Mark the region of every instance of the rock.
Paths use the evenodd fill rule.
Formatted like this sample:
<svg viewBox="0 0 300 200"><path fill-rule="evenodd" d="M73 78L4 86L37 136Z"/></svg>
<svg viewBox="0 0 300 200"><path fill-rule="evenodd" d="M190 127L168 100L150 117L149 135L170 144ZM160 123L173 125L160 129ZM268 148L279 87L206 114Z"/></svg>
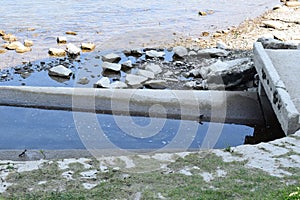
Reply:
<svg viewBox="0 0 300 200"><path fill-rule="evenodd" d="M57 43L62 44L66 44L67 42L67 38L63 36L59 36L58 38L57 36Z"/></svg>
<svg viewBox="0 0 300 200"><path fill-rule="evenodd" d="M162 72L162 70L160 66L156 64L150 63L145 66L145 70L151 71L152 72L156 75Z"/></svg>
<svg viewBox="0 0 300 200"><path fill-rule="evenodd" d="M287 41L289 39L287 35L288 34L283 33L285 32L277 31L273 31L272 34L273 34L273 38L274 38L281 41Z"/></svg>
<svg viewBox="0 0 300 200"><path fill-rule="evenodd" d="M143 76L140 76L131 74L127 74L126 77L126 83L131 86L136 87L142 86L140 85L149 79Z"/></svg>
<svg viewBox="0 0 300 200"><path fill-rule="evenodd" d="M71 70L67 68L62 65L59 65L55 67L49 69L49 75L52 76L66 77L70 77L72 74L72 70Z"/></svg>
<svg viewBox="0 0 300 200"><path fill-rule="evenodd" d="M146 51L146 57L151 58L162 58L166 55L165 54L164 52L160 52L153 50L149 50L151 51Z"/></svg>
<svg viewBox="0 0 300 200"><path fill-rule="evenodd" d="M80 78L77 83L80 84L85 85L89 83L90 82L88 78L86 77L82 77L84 78Z"/></svg>
<svg viewBox="0 0 300 200"><path fill-rule="evenodd" d="M108 62L103 62L102 66L103 70L107 70L106 69L119 72L121 69L121 64L112 63Z"/></svg>
<svg viewBox="0 0 300 200"><path fill-rule="evenodd" d="M196 52L192 50L192 52L191 50L188 54L188 56L194 57L192 56L197 56L197 52Z"/></svg>
<svg viewBox="0 0 300 200"><path fill-rule="evenodd" d="M232 87L236 86L242 82L247 82L251 80L255 74L256 73L254 68L250 61L252 61L248 58L239 58L241 59L237 59L229 61L218 61L210 66L207 68L209 68L209 72L207 76L207 83L209 84L222 85L224 84L226 88Z"/></svg>
<svg viewBox="0 0 300 200"><path fill-rule="evenodd" d="M185 86L189 88L192 88L196 87L197 84L196 81L192 81L185 83Z"/></svg>
<svg viewBox="0 0 300 200"><path fill-rule="evenodd" d="M24 40L24 46L26 47L30 47L34 45L33 41L29 40Z"/></svg>
<svg viewBox="0 0 300 200"><path fill-rule="evenodd" d="M256 41L259 42L261 42L264 48L267 49L297 49L297 45L293 43L283 42L275 39L267 38L260 38Z"/></svg>
<svg viewBox="0 0 300 200"><path fill-rule="evenodd" d="M124 50L123 53L127 56L131 56L138 57L143 55L143 50L141 49L132 49L130 50Z"/></svg>
<svg viewBox="0 0 300 200"><path fill-rule="evenodd" d="M216 47L219 49L228 49L228 47L223 41L219 40L220 41L217 41Z"/></svg>
<svg viewBox="0 0 300 200"><path fill-rule="evenodd" d="M167 82L164 80L149 80L151 81L147 81L144 85L153 89L165 89L167 86Z"/></svg>
<svg viewBox="0 0 300 200"><path fill-rule="evenodd" d="M49 55L53 56L62 57L66 55L66 51L63 49L54 48L50 48L48 52L49 54Z"/></svg>
<svg viewBox="0 0 300 200"><path fill-rule="evenodd" d="M66 52L67 52L69 56L74 57L80 55L81 49L74 45L75 44L69 43L66 48Z"/></svg>
<svg viewBox="0 0 300 200"><path fill-rule="evenodd" d="M174 56L175 57L182 58L188 55L188 52L186 48L182 46L178 46L173 48Z"/></svg>
<svg viewBox="0 0 300 200"><path fill-rule="evenodd" d="M2 39L7 41L12 42L17 41L17 40L16 36L15 36L11 34L4 34L2 37Z"/></svg>
<svg viewBox="0 0 300 200"><path fill-rule="evenodd" d="M206 16L207 14L208 13L204 11L200 11L197 13L201 16Z"/></svg>
<svg viewBox="0 0 300 200"><path fill-rule="evenodd" d="M27 31L35 31L36 29L32 27L31 28L27 28Z"/></svg>
<svg viewBox="0 0 300 200"><path fill-rule="evenodd" d="M155 75L152 71L144 70L139 69L137 73L137 75L140 75L146 77L150 79L154 79L155 77Z"/></svg>
<svg viewBox="0 0 300 200"><path fill-rule="evenodd" d="M11 50L15 50L19 47L25 46L21 43L22 42L16 41L11 43L6 46L6 49Z"/></svg>
<svg viewBox="0 0 300 200"><path fill-rule="evenodd" d="M133 68L132 61L130 60L128 60L126 61L121 64L123 66L121 67L128 68Z"/></svg>
<svg viewBox="0 0 300 200"><path fill-rule="evenodd" d="M288 1L284 4L288 7L299 7L300 6L300 2L296 1Z"/></svg>
<svg viewBox="0 0 300 200"><path fill-rule="evenodd" d="M229 52L225 50L221 49L213 48L209 48L211 49L204 49L200 50L196 53L198 53L198 56L202 56L207 57L207 56L216 57L225 57L229 55Z"/></svg>
<svg viewBox="0 0 300 200"><path fill-rule="evenodd" d="M0 30L0 36L4 36L5 35L5 31L4 30Z"/></svg>
<svg viewBox="0 0 300 200"><path fill-rule="evenodd" d="M265 27L270 28L278 29L279 30L283 30L287 28L285 24L281 22L272 20L268 20L266 21L262 21L262 23L263 23Z"/></svg>
<svg viewBox="0 0 300 200"><path fill-rule="evenodd" d="M201 33L201 36L206 37L207 37L211 34L210 33L205 31Z"/></svg>
<svg viewBox="0 0 300 200"><path fill-rule="evenodd" d="M168 72L164 73L164 77L169 77L173 75L174 75L172 71L168 70L170 71L166 71Z"/></svg>
<svg viewBox="0 0 300 200"><path fill-rule="evenodd" d="M17 47L15 51L18 53L23 53L31 51L31 48L30 47L26 47L22 45L22 46Z"/></svg>
<svg viewBox="0 0 300 200"><path fill-rule="evenodd" d="M66 34L71 35L77 35L77 33L73 31L67 31Z"/></svg>
<svg viewBox="0 0 300 200"><path fill-rule="evenodd" d="M4 49L0 49L0 54L6 53L6 50Z"/></svg>
<svg viewBox="0 0 300 200"><path fill-rule="evenodd" d="M120 61L121 59L122 58L118 55L114 53L112 53L102 56L102 60L105 62L109 62L113 63L114 62L116 63Z"/></svg>
<svg viewBox="0 0 300 200"><path fill-rule="evenodd" d="M95 49L96 45L93 43L82 43L81 45L81 49L84 50L91 51Z"/></svg>
<svg viewBox="0 0 300 200"><path fill-rule="evenodd" d="M200 77L202 77L200 71L200 69L191 69L193 70L189 71L189 73L188 77L202 78Z"/></svg>
<svg viewBox="0 0 300 200"><path fill-rule="evenodd" d="M98 87L103 88L110 88L110 79L107 77L103 77L97 82L96 83L94 86L95 87L100 88Z"/></svg>
<svg viewBox="0 0 300 200"><path fill-rule="evenodd" d="M110 84L110 88L114 89L118 89L127 88L128 87L126 83L120 81L116 81Z"/></svg>

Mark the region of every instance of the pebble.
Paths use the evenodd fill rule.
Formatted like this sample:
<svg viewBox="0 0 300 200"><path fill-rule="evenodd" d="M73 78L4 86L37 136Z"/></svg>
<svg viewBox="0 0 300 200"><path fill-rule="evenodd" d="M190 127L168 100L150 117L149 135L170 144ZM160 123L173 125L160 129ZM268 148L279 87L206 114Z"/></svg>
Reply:
<svg viewBox="0 0 300 200"><path fill-rule="evenodd" d="M62 44L66 44L67 42L67 38L63 36L59 36L58 38L57 36L57 43Z"/></svg>
<svg viewBox="0 0 300 200"><path fill-rule="evenodd" d="M31 48L30 47L22 46L24 45L17 47L15 51L18 53L25 53L31 51Z"/></svg>
<svg viewBox="0 0 300 200"><path fill-rule="evenodd" d="M49 75L53 76L66 77L70 77L72 74L72 70L71 70L67 68L62 65L59 65L55 67L49 69Z"/></svg>
<svg viewBox="0 0 300 200"><path fill-rule="evenodd" d="M112 63L108 62L103 62L102 66L103 70L109 69L107 70L118 71L116 72L120 71L122 66L121 65L121 64Z"/></svg>
<svg viewBox="0 0 300 200"><path fill-rule="evenodd" d="M80 55L81 49L74 45L75 44L69 43L66 48L66 50L68 54L68 55L74 57L72 56L76 56Z"/></svg>
<svg viewBox="0 0 300 200"><path fill-rule="evenodd" d="M132 61L130 60L128 60L122 63L122 67L129 68L133 68Z"/></svg>
<svg viewBox="0 0 300 200"><path fill-rule="evenodd" d="M34 45L33 41L29 40L24 40L24 46L26 47L30 47Z"/></svg>
<svg viewBox="0 0 300 200"><path fill-rule="evenodd" d="M151 81L147 81L144 85L149 87L153 89L165 89L167 86L167 82L164 80L149 80Z"/></svg>
<svg viewBox="0 0 300 200"><path fill-rule="evenodd" d="M5 35L5 31L4 30L0 30L0 36L4 36Z"/></svg>
<svg viewBox="0 0 300 200"><path fill-rule="evenodd" d="M91 51L95 49L96 45L93 43L82 43L81 45L81 49L84 50L86 50Z"/></svg>
<svg viewBox="0 0 300 200"><path fill-rule="evenodd" d="M162 58L166 55L165 54L164 52L160 52L153 50L149 50L151 51L146 51L146 56L150 58Z"/></svg>
<svg viewBox="0 0 300 200"><path fill-rule="evenodd" d="M0 54L6 53L6 50L4 49L0 49Z"/></svg>
<svg viewBox="0 0 300 200"><path fill-rule="evenodd" d="M6 49L11 50L15 50L19 47L23 46L24 45L20 42L18 41L14 41L16 42L13 42L7 45L6 48Z"/></svg>
<svg viewBox="0 0 300 200"><path fill-rule="evenodd" d="M150 79L154 79L155 78L155 74L152 72L147 70L143 70L139 69L137 73L137 75L140 75L146 77Z"/></svg>
<svg viewBox="0 0 300 200"><path fill-rule="evenodd" d="M94 86L95 87L105 88L109 88L110 86L110 79L107 77L103 77L97 82L96 83Z"/></svg>
<svg viewBox="0 0 300 200"><path fill-rule="evenodd" d="M50 48L48 52L49 54L49 55L53 56L62 57L66 55L66 51L63 49L54 48Z"/></svg>
<svg viewBox="0 0 300 200"><path fill-rule="evenodd" d="M182 58L188 55L188 52L186 48L182 46L178 46L173 48L174 56L175 57Z"/></svg>
<svg viewBox="0 0 300 200"><path fill-rule="evenodd" d="M122 59L121 58L118 54L112 53L102 56L102 60L105 62L113 62L111 63L116 62L117 63L118 62Z"/></svg>
<svg viewBox="0 0 300 200"><path fill-rule="evenodd" d="M162 72L162 70L160 66L156 64L150 63L145 66L145 70L151 71L152 72L156 75Z"/></svg>
<svg viewBox="0 0 300 200"><path fill-rule="evenodd" d="M131 74L127 74L126 77L126 83L131 86L135 87L138 86L138 87L143 83L148 80L148 78L143 76L135 75Z"/></svg>
<svg viewBox="0 0 300 200"><path fill-rule="evenodd" d="M77 33L73 31L67 31L66 34L71 35L77 35Z"/></svg>
<svg viewBox="0 0 300 200"><path fill-rule="evenodd" d="M81 77L77 83L84 85L88 84L90 82L88 78L87 77L83 77L82 79Z"/></svg>

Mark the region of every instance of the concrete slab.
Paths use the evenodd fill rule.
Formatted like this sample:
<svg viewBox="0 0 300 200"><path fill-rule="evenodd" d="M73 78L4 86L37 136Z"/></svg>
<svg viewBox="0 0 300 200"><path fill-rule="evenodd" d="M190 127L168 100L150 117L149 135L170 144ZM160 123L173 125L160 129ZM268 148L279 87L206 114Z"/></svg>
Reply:
<svg viewBox="0 0 300 200"><path fill-rule="evenodd" d="M79 88L32 87L28 87L0 86L0 105L18 106L33 107L49 109L58 109L104 113L110 113L118 115L137 115L157 117L166 117L178 119L193 120L199 120L199 116L204 115L203 121L249 124L254 125L254 124L263 125L264 121L257 93L255 92L239 92L217 91L207 91L161 90L111 89Z"/></svg>
<svg viewBox="0 0 300 200"><path fill-rule="evenodd" d="M287 134L291 134L296 132L300 127L299 119L300 103L300 89L299 84L300 68L299 64L300 58L300 50L278 50L264 49L261 43L254 43L254 60L255 66L260 78L260 81L272 105L272 107L278 119L281 124L283 131Z"/></svg>

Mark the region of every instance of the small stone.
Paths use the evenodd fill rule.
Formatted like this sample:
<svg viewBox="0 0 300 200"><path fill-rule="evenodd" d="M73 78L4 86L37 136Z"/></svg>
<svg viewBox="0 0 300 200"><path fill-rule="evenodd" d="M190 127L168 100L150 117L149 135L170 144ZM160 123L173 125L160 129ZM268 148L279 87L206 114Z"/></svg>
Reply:
<svg viewBox="0 0 300 200"><path fill-rule="evenodd" d="M6 53L6 50L4 49L0 49L0 54Z"/></svg>
<svg viewBox="0 0 300 200"><path fill-rule="evenodd" d="M132 61L130 60L128 60L122 63L122 67L127 68L133 68Z"/></svg>
<svg viewBox="0 0 300 200"><path fill-rule="evenodd" d="M71 35L77 35L77 33L73 31L67 31L66 34Z"/></svg>
<svg viewBox="0 0 300 200"><path fill-rule="evenodd" d="M111 63L115 62L116 63L120 61L121 59L122 58L118 55L114 53L112 53L102 56L102 60L105 62L113 62Z"/></svg>
<svg viewBox="0 0 300 200"><path fill-rule="evenodd" d="M102 66L103 70L104 70L108 69L114 71L118 71L116 72L120 71L122 66L121 65L121 64L112 63L108 62L103 62Z"/></svg>
<svg viewBox="0 0 300 200"><path fill-rule="evenodd" d="M188 56L194 57L192 56L197 56L197 52L193 51L190 51L188 54Z"/></svg>
<svg viewBox="0 0 300 200"><path fill-rule="evenodd" d="M95 49L96 45L93 43L82 43L81 45L81 49L84 50L91 51Z"/></svg>
<svg viewBox="0 0 300 200"><path fill-rule="evenodd" d="M200 71L200 69L194 69L189 72L189 76L187 77L193 77L198 78L202 77Z"/></svg>
<svg viewBox="0 0 300 200"><path fill-rule="evenodd" d="M145 70L151 71L152 72L156 75L162 72L162 70L160 66L156 64L150 63L151 64L147 64L145 67Z"/></svg>
<svg viewBox="0 0 300 200"><path fill-rule="evenodd" d="M164 52L160 52L153 50L149 50L151 51L146 51L146 57L153 58L162 58L166 55L165 54Z"/></svg>
<svg viewBox="0 0 300 200"><path fill-rule="evenodd" d="M24 45L20 42L16 41L14 42L13 42L7 45L6 48L6 49L11 50L15 50L19 47L22 47Z"/></svg>
<svg viewBox="0 0 300 200"><path fill-rule="evenodd" d="M4 36L5 35L5 31L4 30L0 30L0 36Z"/></svg>
<svg viewBox="0 0 300 200"><path fill-rule="evenodd" d="M98 87L103 88L110 88L110 79L107 77L102 77L99 81L98 80L94 86L95 87L100 88Z"/></svg>
<svg viewBox="0 0 300 200"><path fill-rule="evenodd" d="M200 50L197 52L199 56L204 56L219 57L225 57L229 55L229 52L225 50L221 49L213 48L209 48L211 49L204 49Z"/></svg>
<svg viewBox="0 0 300 200"><path fill-rule="evenodd" d="M82 79L81 77L77 83L80 84L85 85L89 83L90 82L88 78L87 77L83 77Z"/></svg>
<svg viewBox="0 0 300 200"><path fill-rule="evenodd" d="M185 83L185 86L189 88L192 88L196 87L197 84L196 81L192 81Z"/></svg>
<svg viewBox="0 0 300 200"><path fill-rule="evenodd" d="M110 84L110 88L114 89L118 89L127 88L128 87L126 83L120 81L116 81Z"/></svg>
<svg viewBox="0 0 300 200"><path fill-rule="evenodd" d="M208 37L210 34L211 33L205 31L200 34L204 37Z"/></svg>
<svg viewBox="0 0 300 200"><path fill-rule="evenodd" d="M138 70L137 75L140 75L148 78L153 79L155 78L155 74L153 72L146 70L140 70L142 69Z"/></svg>
<svg viewBox="0 0 300 200"><path fill-rule="evenodd" d="M2 39L7 41L12 42L17 41L17 40L16 36L15 36L11 34L6 34L2 36Z"/></svg>
<svg viewBox="0 0 300 200"><path fill-rule="evenodd" d="M59 65L55 67L49 69L49 75L52 76L66 77L70 77L72 74L72 70L71 70L67 68L62 65Z"/></svg>
<svg viewBox="0 0 300 200"><path fill-rule="evenodd" d="M126 83L131 86L139 86L143 83L149 79L143 76L140 76L131 74L127 74L126 77Z"/></svg>
<svg viewBox="0 0 300 200"><path fill-rule="evenodd" d="M164 80L149 80L151 81L147 81L144 85L153 89L165 89L167 86L167 82Z"/></svg>
<svg viewBox="0 0 300 200"><path fill-rule="evenodd" d="M139 49L132 49L130 50L124 50L123 53L127 56L131 56L138 57L143 55L143 50Z"/></svg>
<svg viewBox="0 0 300 200"><path fill-rule="evenodd" d="M24 46L26 47L30 47L34 45L33 41L29 40L24 40Z"/></svg>
<svg viewBox="0 0 300 200"><path fill-rule="evenodd" d="M62 44L66 44L67 42L67 38L63 36L59 36L58 38L57 36L57 43Z"/></svg>
<svg viewBox="0 0 300 200"><path fill-rule="evenodd" d="M279 30L283 30L287 28L282 22L272 20L269 20L261 22L263 23L265 27L270 28L278 29Z"/></svg>
<svg viewBox="0 0 300 200"><path fill-rule="evenodd" d="M173 48L174 56L175 57L182 58L188 55L188 52L186 48L182 46L178 46Z"/></svg>
<svg viewBox="0 0 300 200"><path fill-rule="evenodd" d="M204 11L200 11L197 13L201 16L206 16L207 14L208 13Z"/></svg>
<svg viewBox="0 0 300 200"><path fill-rule="evenodd" d="M18 53L23 53L31 51L31 48L30 47L26 47L22 45L22 46L17 47L15 51Z"/></svg>
<svg viewBox="0 0 300 200"><path fill-rule="evenodd" d="M80 55L81 49L74 45L75 44L69 43L66 48L66 50L69 56L73 56L72 57Z"/></svg>
<svg viewBox="0 0 300 200"><path fill-rule="evenodd" d="M36 29L32 27L31 28L27 28L27 31L35 31Z"/></svg>
<svg viewBox="0 0 300 200"><path fill-rule="evenodd" d="M228 46L222 41L217 41L216 47L219 49L228 49Z"/></svg>
<svg viewBox="0 0 300 200"><path fill-rule="evenodd" d="M49 54L49 55L53 56L62 57L66 55L66 51L63 49L54 48L50 48L48 52Z"/></svg>
<svg viewBox="0 0 300 200"><path fill-rule="evenodd" d="M288 1L284 4L288 7L299 7L300 6L300 2L296 1Z"/></svg>

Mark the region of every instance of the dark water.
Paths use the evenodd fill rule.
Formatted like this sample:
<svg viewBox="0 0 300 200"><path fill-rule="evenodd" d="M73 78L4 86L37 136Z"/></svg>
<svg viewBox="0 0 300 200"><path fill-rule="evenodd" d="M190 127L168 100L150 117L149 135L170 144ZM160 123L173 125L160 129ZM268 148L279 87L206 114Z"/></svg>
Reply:
<svg viewBox="0 0 300 200"><path fill-rule="evenodd" d="M221 128L220 134L217 138L213 138L211 142L215 142L214 148L225 148L229 146L236 146L244 143L246 136L253 136L254 128L248 126L231 124L206 123L200 124L197 122L168 119L159 119L148 129L151 133L139 135L137 131L141 130L151 123L150 118L140 117L131 117L132 123L126 125L135 127L129 132L117 122L130 116L120 116L117 119L116 116L103 114L95 114L97 121L95 125L100 130L97 134L104 133L104 137L117 148L126 149L160 149L171 143L177 134L184 134L192 142L184 148L198 149L203 146L204 137L210 137L208 129ZM91 134L93 126L89 122L74 120L72 112L66 111L48 110L28 108L0 106L0 149L82 149L86 147L81 140L85 141L84 137L88 137ZM183 150L179 143L177 148ZM85 129L85 134L80 130ZM96 137L91 139L97 141ZM163 121L163 125L161 125L160 121ZM103 136L99 134L99 139Z"/></svg>
<svg viewBox="0 0 300 200"><path fill-rule="evenodd" d="M21 42L26 39L34 40L34 45L31 52L23 54L17 54L12 51L0 55L0 68L14 66L22 62L26 62L48 57L48 49L52 47L59 47L56 43L56 37L64 35L67 30L75 31L79 34L75 36L67 36L68 41L78 45L82 42L93 42L97 44L98 49L118 49L134 47L139 47L163 45L172 42L175 38L191 36L197 38L200 36L202 31L212 31L224 29L233 25L237 25L247 18L252 18L258 16L278 2L273 0L255 0L251 1L247 0L176 0L153 0L149 1L135 0L128 1L116 0L107 1L101 0L66 0L62 1L56 0L17 0L13 1L9 0L1 0L0 13L0 28L7 32L16 35ZM204 17L198 15L198 11L207 11L212 10L213 14ZM0 38L0 44L5 42ZM35 28L29 32L28 28Z"/></svg>

